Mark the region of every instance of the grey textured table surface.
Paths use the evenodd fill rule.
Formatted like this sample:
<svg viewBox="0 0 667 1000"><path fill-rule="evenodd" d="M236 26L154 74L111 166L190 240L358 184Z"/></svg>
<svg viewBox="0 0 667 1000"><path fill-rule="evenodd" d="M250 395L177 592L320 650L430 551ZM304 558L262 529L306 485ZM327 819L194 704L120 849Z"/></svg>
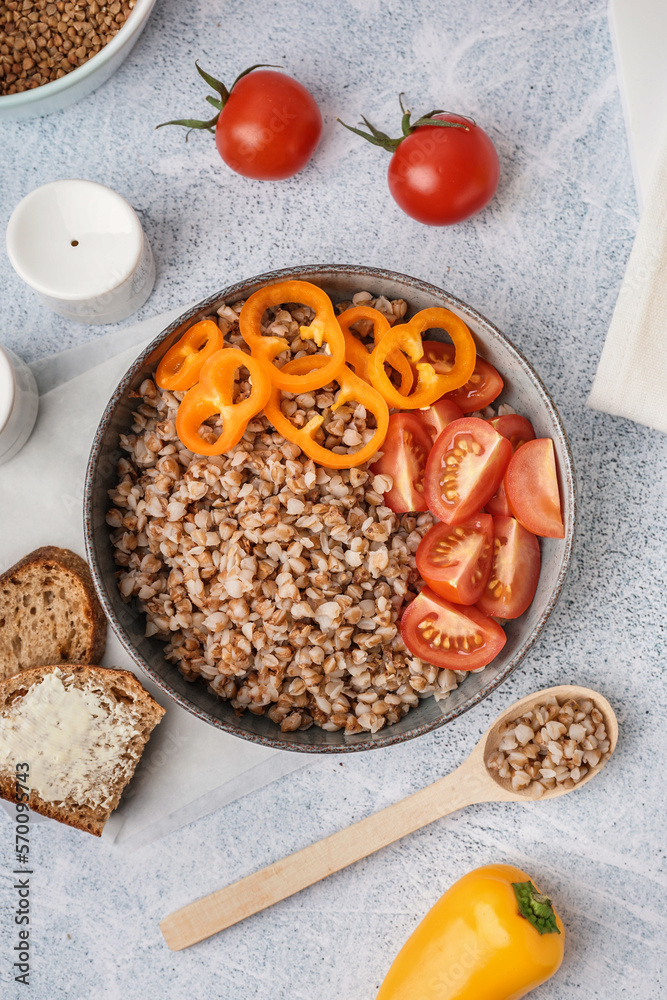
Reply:
<svg viewBox="0 0 667 1000"><path fill-rule="evenodd" d="M648 1000L664 995L665 807L664 754L667 437L587 409L585 403L636 229L637 211L603 0L421 0L343 0L338 5L296 0L160 1L131 58L108 84L80 104L49 119L0 127L1 187L0 228L19 199L40 183L72 175L98 180L120 191L137 208L154 249L160 275L143 317L185 303L240 277L297 262L362 262L407 272L443 286L493 319L535 364L557 401L571 437L582 496L576 555L563 598L542 639L516 674L479 707L432 736L382 752L320 761L126 858L90 837L53 824L39 824L32 832L34 962L30 995L39 999L216 997L226 1000L309 1000L320 995L369 1000L407 935L450 883L474 866L493 861L517 862L554 894L568 932L565 963L556 978L531 994L538 1000ZM459 764L494 716L516 698L542 686L571 681L601 689L616 707L621 725L620 747L605 773L580 794L547 804L470 807L191 950L171 955L158 932L164 914L415 791ZM386 155L340 129L334 116L353 122L364 111L378 126L397 127L397 91L405 90L414 109L442 105L472 114L494 138L502 163L501 187L492 207L474 220L451 229L427 229L401 215L385 190ZM325 114L324 138L312 164L298 177L276 185L247 181L226 171L208 137L152 128L160 120L207 109L193 67L198 56L204 67L229 79L254 61L280 62L312 89ZM98 335L97 329L74 326L41 308L0 255L0 340L29 361ZM26 995L11 978L12 925L5 908L0 931L0 980L3 996ZM10 888L12 824L0 813L0 849L4 889Z"/></svg>

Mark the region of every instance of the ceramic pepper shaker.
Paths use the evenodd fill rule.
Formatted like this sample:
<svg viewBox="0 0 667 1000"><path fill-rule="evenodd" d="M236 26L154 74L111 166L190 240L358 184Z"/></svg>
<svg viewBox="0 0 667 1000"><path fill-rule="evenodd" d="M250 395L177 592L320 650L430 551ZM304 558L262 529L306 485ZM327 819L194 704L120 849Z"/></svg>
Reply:
<svg viewBox="0 0 667 1000"><path fill-rule="evenodd" d="M85 180L59 180L37 188L24 198L12 213L7 230L7 252L13 267L47 306L69 319L89 324L104 324L123 320L138 310L150 295L155 281L154 258L136 212L119 194L100 184Z"/></svg>

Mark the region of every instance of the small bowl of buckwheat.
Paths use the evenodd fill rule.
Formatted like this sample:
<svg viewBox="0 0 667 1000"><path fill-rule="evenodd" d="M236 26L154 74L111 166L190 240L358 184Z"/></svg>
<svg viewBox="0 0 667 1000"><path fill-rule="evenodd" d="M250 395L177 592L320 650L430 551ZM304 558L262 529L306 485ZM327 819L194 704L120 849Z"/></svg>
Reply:
<svg viewBox="0 0 667 1000"><path fill-rule="evenodd" d="M277 749L311 752L358 751L392 745L438 728L472 707L510 677L542 632L563 588L573 546L576 509L574 469L565 431L552 399L529 363L491 322L446 292L416 279L372 267L307 266L264 274L225 288L182 315L149 345L126 373L106 407L91 450L84 493L84 527L91 570L100 601L118 638L142 671L183 708L225 732ZM443 504L455 493L457 468L484 466L473 432L503 447L493 421L530 423L537 454L552 444L560 497L561 528L536 538L511 516L492 517L502 497L481 497L476 517L454 525L436 550L437 571L473 556L489 582L452 603L435 592L418 555L443 526L422 497L421 475L405 474L415 440L426 440L413 422L427 419L433 407L399 406L409 390L425 393L422 378L446 376L459 362L458 329L471 345L470 374L462 375L455 399L438 396L437 411L462 441L444 466ZM399 340L423 315L425 359L440 345L455 359L405 368L410 348L388 355L384 364L386 396L378 395L370 359L384 338ZM507 553L521 553L511 599L501 576ZM423 603L425 610L416 631L409 624ZM436 429L428 449L450 432ZM341 330L345 330L345 364L341 367ZM469 581L476 588L481 570L474 568Z"/></svg>
<svg viewBox="0 0 667 1000"><path fill-rule="evenodd" d="M53 0L6 0L0 3L0 120L15 121L47 115L65 108L86 96L111 77L129 54L146 23L156 0Z"/></svg>

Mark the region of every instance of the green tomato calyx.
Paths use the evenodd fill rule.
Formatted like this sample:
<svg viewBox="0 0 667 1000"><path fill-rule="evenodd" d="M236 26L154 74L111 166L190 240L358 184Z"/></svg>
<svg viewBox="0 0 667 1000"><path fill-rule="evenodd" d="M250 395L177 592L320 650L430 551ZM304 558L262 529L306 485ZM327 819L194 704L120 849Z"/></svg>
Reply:
<svg viewBox="0 0 667 1000"><path fill-rule="evenodd" d="M253 71L260 68L284 68L271 64L254 64L240 73L236 78L229 90L223 83L204 71L199 65L197 60L195 64L198 73L205 81L220 97L206 96L207 102L217 109L215 116L208 120L187 119L171 120L157 125L155 129L170 125L175 125L187 127L186 142L191 130L206 130L214 134L220 113L227 102L235 87L241 79Z"/></svg>
<svg viewBox="0 0 667 1000"><path fill-rule="evenodd" d="M412 123L410 110L405 108L403 101L404 94L399 94L399 102L402 114L401 126L402 135L395 139L375 128L365 116L361 116L363 123L368 130L367 132L346 124L339 118L335 119L344 127L375 145L380 147L393 154L402 142L418 128L422 126L432 126L444 128L455 128L469 131L470 127L468 124L440 119L435 116L443 114L454 114L440 109L435 109L420 117ZM472 125L477 124L470 116L458 115L468 119Z"/></svg>

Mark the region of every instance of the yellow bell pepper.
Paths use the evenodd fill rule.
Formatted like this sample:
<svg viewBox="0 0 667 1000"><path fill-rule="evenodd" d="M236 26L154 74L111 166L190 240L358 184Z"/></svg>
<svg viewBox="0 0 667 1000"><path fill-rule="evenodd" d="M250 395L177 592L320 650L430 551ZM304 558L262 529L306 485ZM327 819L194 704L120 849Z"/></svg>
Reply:
<svg viewBox="0 0 667 1000"><path fill-rule="evenodd" d="M265 415L279 434L298 445L305 454L324 467L335 469L345 469L357 467L369 460L382 447L388 431L389 413L385 400L373 387L365 382L345 365L335 378L341 388L330 408L333 414L346 402L355 401L362 404L368 413L374 416L377 428L371 439L353 454L337 454L318 443L314 436L324 421L321 413L312 417L305 426L298 428L282 413L280 402L281 392L275 385L265 407ZM299 377L315 369L321 369L329 364L329 358L323 355L313 354L295 358L285 364L280 371Z"/></svg>
<svg viewBox="0 0 667 1000"><path fill-rule="evenodd" d="M268 402L271 391L271 382L262 363L239 349L225 348L214 353L202 367L198 382L187 391L179 406L176 418L176 433L186 448L199 455L216 456L230 451L241 439L248 423ZM200 428L205 421L215 415L221 415L223 423L222 432L212 444L201 437ZM235 374L241 368L246 368L250 375L251 391L245 399L235 401Z"/></svg>
<svg viewBox="0 0 667 1000"><path fill-rule="evenodd" d="M564 928L549 899L538 892L527 874L513 866L498 864L475 869L457 881L433 907L408 940L393 963L377 995L377 1000L518 1000L552 976L561 965L564 949Z"/></svg>
<svg viewBox="0 0 667 1000"><path fill-rule="evenodd" d="M283 391L299 394L319 389L334 379L345 364L345 345L343 333L337 321L332 303L327 294L319 287L309 282L294 280L264 286L250 296L245 302L239 316L239 329L253 356L263 364L273 384ZM267 309L291 302L302 303L310 307L316 314L309 325L300 327L300 338L313 340L319 348L324 342L329 353L325 356L328 364L299 375L289 374L285 367L279 368L272 363L278 355L291 349L285 337L262 335L261 321Z"/></svg>
<svg viewBox="0 0 667 1000"><path fill-rule="evenodd" d="M371 383L384 397L391 407L403 409L427 408L446 393L459 388L467 382L473 374L476 358L476 345L468 327L460 318L449 310L439 307L432 307L420 311L405 323L393 327L382 336L372 352L368 365L368 373ZM454 365L448 372L438 372L431 363L420 361L424 353L422 333L431 328L443 329L448 333L454 345ZM396 352L402 352L416 366L417 384L409 395L402 395L391 383L384 369L385 361Z"/></svg>

